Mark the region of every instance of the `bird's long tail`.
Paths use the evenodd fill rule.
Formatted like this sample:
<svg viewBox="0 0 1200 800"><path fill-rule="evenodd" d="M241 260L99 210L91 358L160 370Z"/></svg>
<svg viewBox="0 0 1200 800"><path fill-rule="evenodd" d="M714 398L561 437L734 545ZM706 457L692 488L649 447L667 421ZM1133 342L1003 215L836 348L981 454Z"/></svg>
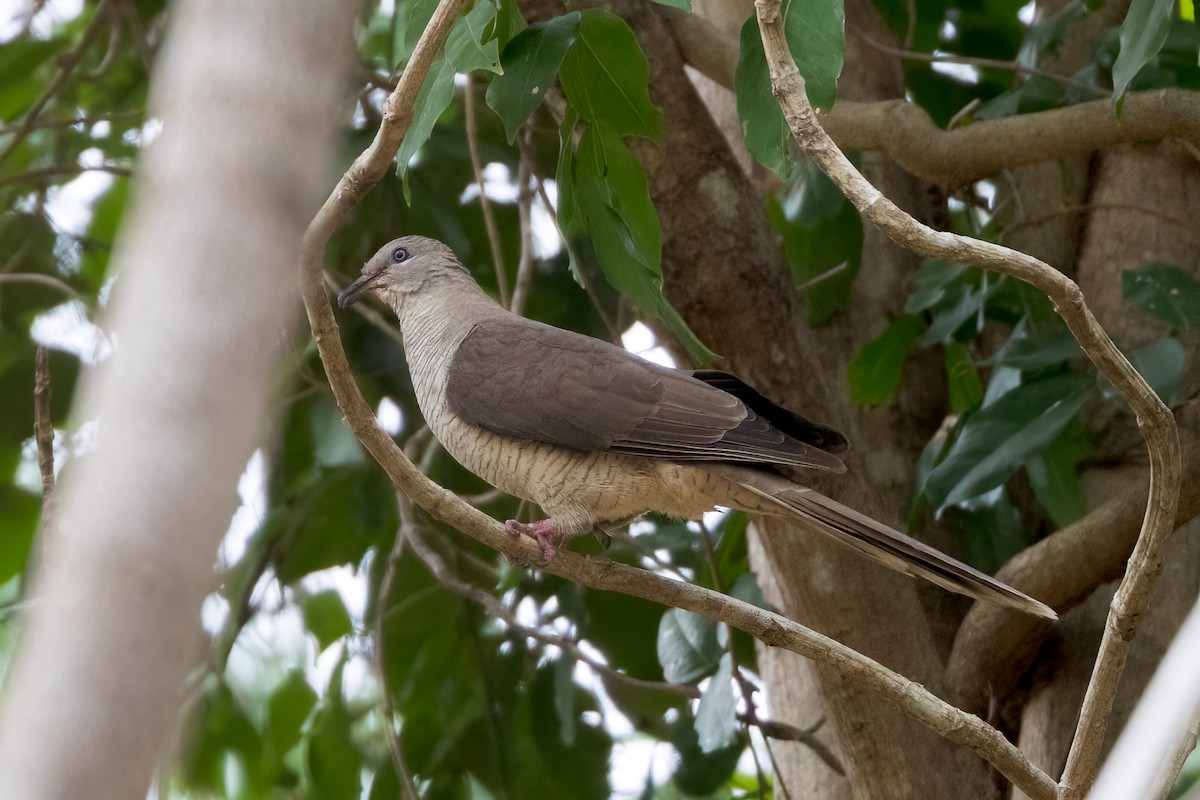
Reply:
<svg viewBox="0 0 1200 800"><path fill-rule="evenodd" d="M1056 619L1057 615L1050 607L1007 585L912 538L799 484L777 476L755 475L751 478L743 473L730 479L739 487L749 492L752 497L736 492L742 502L735 503L741 510L773 516L799 518L809 526L900 572L924 578L953 592L996 603L1049 619Z"/></svg>

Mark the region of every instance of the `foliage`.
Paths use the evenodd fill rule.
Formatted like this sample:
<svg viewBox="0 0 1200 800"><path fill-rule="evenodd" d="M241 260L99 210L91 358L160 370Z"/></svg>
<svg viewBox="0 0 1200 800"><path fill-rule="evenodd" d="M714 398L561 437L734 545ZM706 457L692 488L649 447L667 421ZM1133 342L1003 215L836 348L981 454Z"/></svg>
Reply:
<svg viewBox="0 0 1200 800"><path fill-rule="evenodd" d="M274 432L247 472L264 485L247 491L220 564L222 580L204 615L212 652L186 708L187 747L162 781L167 796L390 798L401 792L393 749L428 797L605 797L618 789L647 797L770 795L770 779L747 766L759 736L735 717L756 658L748 638L700 617L509 567L485 549L421 516L417 533L445 570L433 569L414 546L394 547L401 521L392 488L350 435L324 386L313 346L301 336L287 370ZM664 127L645 54L626 21L598 7L528 23L512 0L478 0L454 27L446 53L428 75L394 172L372 191L331 245L327 261L341 277L398 230L444 239L493 295L498 288L467 138L463 72L473 72L478 146L497 223L498 253L511 278L522 247L517 200L534 194L540 254L528 315L603 338L638 317L660 322L698 364L714 357L662 295L662 232L637 149L659 141ZM8 649L14 611L23 603L41 502L31 437L34 341L50 344L57 462L66 469L88 448L88 421L69 416L78 372L113 345L92 323L119 284L108 268L140 150L157 129L146 113L149 69L167 11L160 0L137 0L127 18L86 7L68 19L48 3L26 29L10 23L0 53L0 254L0 416L0 642ZM950 519L975 563L989 569L1032 538L1011 498L1024 480L1052 525L1068 525L1086 510L1077 467L1094 453L1087 411L1111 399L1043 298L1018 282L931 260L915 273L903 316L874 319L848 369L849 403L886 407L905 386L905 367L915 352L941 350L948 415L942 434L929 442L914 479L914 520L928 507ZM756 21L742 27L736 106L749 152L779 180L763 202L789 261L809 325L820 327L843 314L862 265L864 230L855 210L812 165L798 163L769 83ZM926 61L906 61L906 91L942 126L975 101L973 120L1013 115L1090 99L1080 86L1121 93L1161 85L1200 86L1197 27L1160 0L1135 0L1126 21L1103 35L1088 64L1065 83L987 66L966 80ZM1080 2L1027 26L1017 14L1026 0L875 0L889 27L919 52L951 51L1036 66L1053 57L1071 26L1093 13ZM746 554L746 518L731 513L704 532L671 520L649 519L612 544L605 557L663 569L765 606ZM1130 354L1166 399L1180 383L1184 341L1200 323L1200 283L1175 265L1147 264L1125 273L1125 302L1163 329L1163 336ZM382 91L403 67L435 5L432 0L366 4L359 33L362 84L341 151L345 165L369 142L380 120ZM367 396L410 442L421 420L394 332L347 313L341 331ZM816 107L833 107L845 46L840 0L789 0L784 3L787 37ZM996 240L1002 234L971 191L953 201L953 228ZM439 451L429 450L430 477L464 495L488 488ZM485 496L481 507L499 518L533 514L510 498ZM533 633L577 641L592 667L568 650ZM516 176L526 174L545 191L552 210L530 186L513 192ZM472 593L491 595L510 616L498 619ZM661 0L689 12L688 0Z"/></svg>

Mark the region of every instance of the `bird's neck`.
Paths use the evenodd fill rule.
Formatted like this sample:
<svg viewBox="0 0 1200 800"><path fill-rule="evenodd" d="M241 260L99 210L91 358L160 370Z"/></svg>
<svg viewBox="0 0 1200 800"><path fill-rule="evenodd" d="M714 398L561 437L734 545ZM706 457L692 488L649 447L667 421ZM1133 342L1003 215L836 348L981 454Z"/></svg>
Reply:
<svg viewBox="0 0 1200 800"><path fill-rule="evenodd" d="M475 325L483 319L510 314L472 281L453 282L447 281L425 288L419 293L392 304L400 322L404 346L418 401L427 417L432 411L426 406L436 401L438 393L444 386L451 361L459 346Z"/></svg>

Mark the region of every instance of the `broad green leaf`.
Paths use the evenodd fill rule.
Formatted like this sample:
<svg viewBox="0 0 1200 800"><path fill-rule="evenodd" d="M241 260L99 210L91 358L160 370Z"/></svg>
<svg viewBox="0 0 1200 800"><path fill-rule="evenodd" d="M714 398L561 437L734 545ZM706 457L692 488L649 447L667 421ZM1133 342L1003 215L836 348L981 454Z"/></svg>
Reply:
<svg viewBox="0 0 1200 800"><path fill-rule="evenodd" d="M1120 51L1113 69L1113 102L1119 102L1129 84L1147 63L1158 54L1166 40L1171 24L1175 4L1173 0L1132 0L1120 32Z"/></svg>
<svg viewBox="0 0 1200 800"><path fill-rule="evenodd" d="M610 665L632 676L647 680L661 680L663 676L656 649L656 638L662 626L663 609L647 601L616 593L588 589L583 592L584 618L580 625L581 635L604 653Z"/></svg>
<svg viewBox="0 0 1200 800"><path fill-rule="evenodd" d="M963 421L957 436L945 457L931 472L924 488L925 494L935 508L962 503L1001 485L1032 456L1040 451L1066 427L1094 392L1094 381L1080 375L1067 374L1019 386Z"/></svg>
<svg viewBox="0 0 1200 800"><path fill-rule="evenodd" d="M281 757L301 740L301 728L317 701L317 694L299 670L292 670L273 690L267 703L267 713L265 731L266 740L271 746L277 756Z"/></svg>
<svg viewBox="0 0 1200 800"><path fill-rule="evenodd" d="M654 0L663 5L676 8L688 12L692 12L692 5L691 0Z"/></svg>
<svg viewBox="0 0 1200 800"><path fill-rule="evenodd" d="M603 123L619 136L637 135L656 140L661 136L662 114L650 99L648 89L649 67L634 34L623 20L601 9L589 9L581 13L574 43L563 60L560 77L564 91L572 108L584 119L592 123Z"/></svg>
<svg viewBox="0 0 1200 800"><path fill-rule="evenodd" d="M690 683L713 671L717 666L722 653L717 634L718 624L712 620L687 611L673 608L668 610L660 620L657 643L658 658L667 681L679 683Z"/></svg>
<svg viewBox="0 0 1200 800"><path fill-rule="evenodd" d="M358 797L361 790L360 774L362 759L351 738L351 721L345 708L338 704L321 706L316 712L308 740L306 764L308 770L314 797L324 800L338 800Z"/></svg>
<svg viewBox="0 0 1200 800"><path fill-rule="evenodd" d="M554 700L559 723L559 735L562 742L569 747L575 745L576 733L576 694L578 690L574 682L573 675L575 660L563 656L557 660L553 666Z"/></svg>
<svg viewBox="0 0 1200 800"><path fill-rule="evenodd" d="M785 252L793 277L804 303L808 322L811 327L818 327L827 323L845 308L858 273L862 252L862 223L857 211L839 193L829 194L824 188L833 185L820 170L811 169L782 206L772 197L767 202L768 217L777 231L783 235Z"/></svg>
<svg viewBox="0 0 1200 800"><path fill-rule="evenodd" d="M111 186L92 206L92 216L87 229L87 236L82 248L81 271L92 293L98 293L106 280L111 250L127 208L131 182L128 178L115 177Z"/></svg>
<svg viewBox="0 0 1200 800"><path fill-rule="evenodd" d="M908 353L914 341L926 328L925 320L914 316L902 316L890 322L880 335L863 346L848 367L848 378L851 397L856 404L864 406L879 406L889 401L899 387Z"/></svg>
<svg viewBox="0 0 1200 800"><path fill-rule="evenodd" d="M792 138L778 102L772 92L769 74L756 17L752 15L742 27L740 57L735 77L736 106L746 148L759 163L776 173L783 181L788 181L795 172L796 166L791 157Z"/></svg>
<svg viewBox="0 0 1200 800"><path fill-rule="evenodd" d="M1044 450L1030 458L1024 465L1038 501L1049 514L1055 525L1061 528L1082 518L1087 511L1087 498L1079 477L1078 463L1091 454L1094 448L1087 442L1083 423L1075 422L1064 429Z"/></svg>
<svg viewBox="0 0 1200 800"><path fill-rule="evenodd" d="M286 585L314 571L337 565L358 562L370 546L396 529L397 515L391 483L376 470L365 467L341 468L330 473L288 507L284 533L276 567L279 580Z"/></svg>
<svg viewBox="0 0 1200 800"><path fill-rule="evenodd" d="M547 90L553 86L564 58L574 43L581 15L577 12L572 12L531 27L517 35L506 46L500 58L504 72L491 80L486 93L486 102L501 117L509 143L513 142L520 127L543 101Z"/></svg>
<svg viewBox="0 0 1200 800"><path fill-rule="evenodd" d="M1035 325L1025 316L1017 325L1003 345L983 363L990 365L1011 367L1022 370L1036 370L1064 363L1082 354L1077 341L1067 326L1057 319Z"/></svg>
<svg viewBox="0 0 1200 800"><path fill-rule="evenodd" d="M964 265L926 258L913 276L913 290L905 303L904 313L913 314L930 309L944 302L959 285L968 268Z"/></svg>
<svg viewBox="0 0 1200 800"><path fill-rule="evenodd" d="M303 605L303 617L307 628L317 638L320 653L340 638L352 632L353 625L340 594L336 590L328 589L307 597Z"/></svg>
<svg viewBox="0 0 1200 800"><path fill-rule="evenodd" d="M988 299L995 290L1003 284L1003 277L998 279L990 278L985 272L981 284L977 287L966 285L959 286L953 301L944 307L935 309L928 328L920 339L920 345L924 347L950 343L967 323L974 320L976 329L982 327L985 307Z"/></svg>
<svg viewBox="0 0 1200 800"><path fill-rule="evenodd" d="M404 7L403 41L404 51L401 55L401 60L407 60L428 24L438 4L438 0L406 0Z"/></svg>
<svg viewBox="0 0 1200 800"><path fill-rule="evenodd" d="M481 69L496 73L502 73L497 39L488 37L489 28L494 28L497 12L494 4L485 0L480 0L471 11L457 21L451 31L445 47L446 59L457 72L468 72Z"/></svg>
<svg viewBox="0 0 1200 800"><path fill-rule="evenodd" d="M783 0L781 7L788 44L797 66L805 81L808 98L813 107L820 112L828 112L833 106L836 96L836 83L842 69L844 57L844 10L842 0Z"/></svg>
<svg viewBox="0 0 1200 800"><path fill-rule="evenodd" d="M744 743L740 738L728 747L709 753L704 752L700 746L695 722L689 710L684 708L676 724L672 741L679 758L672 777L676 788L685 797L710 797L724 787L736 769L738 760L744 749Z"/></svg>
<svg viewBox="0 0 1200 800"><path fill-rule="evenodd" d="M1178 340L1171 337L1163 337L1137 350L1131 357L1132 364L1155 391L1164 404L1169 404L1179 387L1186 359L1186 350Z"/></svg>
<svg viewBox="0 0 1200 800"><path fill-rule="evenodd" d="M1177 267L1160 263L1154 263L1140 269L1125 271L1122 276L1123 299L1138 306L1180 332L1200 326L1200 281L1191 273Z"/></svg>
<svg viewBox="0 0 1200 800"><path fill-rule="evenodd" d="M0 585L24 571L37 528L42 499L10 485L0 485L0 506L4 511L0 516Z"/></svg>
<svg viewBox="0 0 1200 800"><path fill-rule="evenodd" d="M979 406L983 399L984 388L978 371L966 345L958 342L951 342L944 346L944 358L947 381L949 406L952 413L961 415Z"/></svg>
<svg viewBox="0 0 1200 800"><path fill-rule="evenodd" d="M700 748L705 754L728 747L735 741L738 725L732 677L732 659L729 653L725 653L720 659L718 670L711 678L699 702L696 713L695 724Z"/></svg>
<svg viewBox="0 0 1200 800"><path fill-rule="evenodd" d="M574 162L560 168L560 175L573 168L574 175L559 184L560 201L566 208L567 220L560 220L566 236L574 236L581 226L587 233L606 278L613 287L629 298L645 313L662 319L698 363L709 363L715 356L696 337L662 294L661 259L662 234L642 167L614 130L603 124L590 124L583 132Z"/></svg>
<svg viewBox="0 0 1200 800"><path fill-rule="evenodd" d="M411 160L428 140L437 120L450 104L453 98L454 88L454 68L448 61L441 59L435 63L428 74L415 102L412 122L395 158L400 176L406 175Z"/></svg>

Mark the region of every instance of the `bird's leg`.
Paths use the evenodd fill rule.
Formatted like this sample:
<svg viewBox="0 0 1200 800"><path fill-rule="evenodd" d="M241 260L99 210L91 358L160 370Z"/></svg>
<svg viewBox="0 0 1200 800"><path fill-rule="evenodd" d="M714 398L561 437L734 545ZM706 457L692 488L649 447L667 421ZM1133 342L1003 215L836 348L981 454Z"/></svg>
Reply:
<svg viewBox="0 0 1200 800"><path fill-rule="evenodd" d="M524 523L514 519L505 521L505 531L514 537L525 535L535 539L542 551L542 559L536 562L531 566L544 566L552 560L559 547L572 537L573 533L561 531L550 518L529 523Z"/></svg>

